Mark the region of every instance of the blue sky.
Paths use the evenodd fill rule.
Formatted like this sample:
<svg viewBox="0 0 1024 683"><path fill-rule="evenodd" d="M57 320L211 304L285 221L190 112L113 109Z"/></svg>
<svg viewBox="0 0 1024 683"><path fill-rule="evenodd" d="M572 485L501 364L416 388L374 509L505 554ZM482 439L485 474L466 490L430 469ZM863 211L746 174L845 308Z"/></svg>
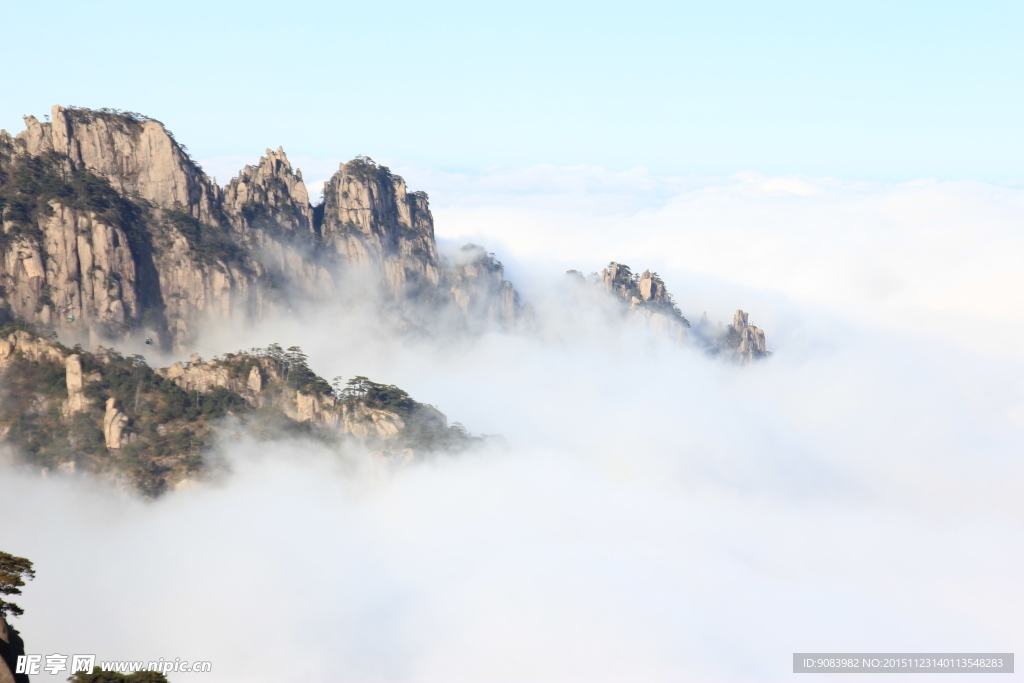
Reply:
<svg viewBox="0 0 1024 683"><path fill-rule="evenodd" d="M438 3L90 2L9 3L4 7L6 57L0 127L20 131L22 113L45 114L52 103L137 110L163 120L198 158L256 155L280 144L293 156L328 158L365 154L446 169L472 169L490 166L597 165L617 171L642 166L658 173L720 175L747 169L769 174L797 173L881 180L931 178L1021 182L1024 178L1024 42L1019 39L1024 3L1016 2L889 2L448 2Z"/></svg>

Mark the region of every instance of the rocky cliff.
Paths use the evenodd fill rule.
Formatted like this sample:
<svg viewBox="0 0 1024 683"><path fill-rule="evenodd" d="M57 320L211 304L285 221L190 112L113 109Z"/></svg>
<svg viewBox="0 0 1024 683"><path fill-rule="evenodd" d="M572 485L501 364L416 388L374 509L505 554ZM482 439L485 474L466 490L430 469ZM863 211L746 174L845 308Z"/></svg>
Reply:
<svg viewBox="0 0 1024 683"><path fill-rule="evenodd" d="M768 355L764 331L748 323L748 313L741 310L736 311L732 325L725 327L711 325L704 315L694 328L683 315L659 274L646 270L641 274L634 274L629 266L613 261L599 273L593 273L588 277L573 269L566 274L582 286L588 284L600 287L616 300L626 315L648 327L656 336L683 343L693 343L711 355L720 355L744 364Z"/></svg>
<svg viewBox="0 0 1024 683"><path fill-rule="evenodd" d="M682 314L660 277L648 270L639 275L633 274L629 266L612 261L601 273L601 281L607 291L627 303L630 311L645 321L648 326L657 334L679 341L685 339L689 322Z"/></svg>
<svg viewBox="0 0 1024 683"><path fill-rule="evenodd" d="M431 310L465 310L453 292L469 292L477 299L497 296L488 325L517 326L520 306L510 304L510 282L494 289L491 271L476 281L465 273L457 273L438 256L426 193L408 191L403 179L363 156L342 165L325 187L323 204L312 207L300 172L293 169L283 150L269 151L255 166L246 167L221 191L160 122L135 113L53 107L48 123L26 116L26 130L14 137L0 130L0 314L56 329L69 338L93 343L135 336L150 338L160 347L184 349L204 322L233 320L243 324L274 310L287 310L295 300L330 300L342 289L384 304L412 303L429 309L410 318L429 319Z"/></svg>
<svg viewBox="0 0 1024 683"><path fill-rule="evenodd" d="M0 438L15 448L25 462L43 471L92 472L153 496L203 475L208 466L206 455L222 424L232 418L258 437L305 436L340 446L350 442L381 456L404 461L431 451L460 449L478 441L457 424L449 426L445 415L433 407L416 401L400 388L357 377L342 385L338 377L333 385L311 371L299 347L284 350L277 346L231 354L205 361L195 353L190 360L153 370L138 356L125 357L102 346L90 351L68 347L24 329L0 330L0 385L5 399L0 404Z"/></svg>
<svg viewBox="0 0 1024 683"><path fill-rule="evenodd" d="M398 298L431 296L438 291L442 270L435 243L433 222L425 193L408 191L403 179L364 156L341 165L338 171L325 185L321 231L325 245L335 250L345 263L358 266L371 266L383 276L385 286L392 295Z"/></svg>
<svg viewBox="0 0 1024 683"><path fill-rule="evenodd" d="M504 275L502 263L480 246L467 245L449 261L439 255L426 193L409 191L404 180L365 156L342 164L325 186L323 203L313 207L301 174L279 147L245 168L221 191L160 122L136 113L54 106L48 122L26 116L26 129L16 136L0 130L0 322L25 321L59 333L63 339L92 346L136 338L166 350L185 351L203 325L242 325L307 302L354 301L384 312L400 329L473 331L531 329L533 314ZM763 332L736 319L728 331L701 326L692 330L657 273L634 274L628 266L613 262L594 278L638 320L662 336L699 343L714 353L725 351L747 361L765 354Z"/></svg>
<svg viewBox="0 0 1024 683"><path fill-rule="evenodd" d="M473 321L487 330L516 329L529 332L534 326L533 311L529 304L524 304L511 282L504 278L504 267L494 254L475 244L467 244L459 250L446 273L447 294L459 314L459 319L463 321Z"/></svg>
<svg viewBox="0 0 1024 683"><path fill-rule="evenodd" d="M769 355L767 349L764 331L748 323L748 313L738 309L734 315L733 324L727 327L725 332L723 346L731 350L742 363L748 363L753 360Z"/></svg>
<svg viewBox="0 0 1024 683"><path fill-rule="evenodd" d="M54 106L51 110L51 121L42 123L32 116L25 117L26 130L16 137L27 155L40 158L52 152L67 162L67 170L87 171L105 179L121 194L140 198L159 208L182 208L199 221L215 224L220 193L218 187L211 182L160 122L135 113L85 109Z"/></svg>
<svg viewBox="0 0 1024 683"><path fill-rule="evenodd" d="M18 631L8 624L4 616L0 614L0 683L29 683L28 675L14 673L17 669L17 658L26 654L24 644Z"/></svg>
<svg viewBox="0 0 1024 683"><path fill-rule="evenodd" d="M237 241L244 245L265 271L268 283L276 287L289 286L308 297L324 299L335 294L335 261L324 256L318 228L314 221L314 212L300 171L292 167L282 148L273 151L268 148L255 166L247 166L224 188L223 207Z"/></svg>

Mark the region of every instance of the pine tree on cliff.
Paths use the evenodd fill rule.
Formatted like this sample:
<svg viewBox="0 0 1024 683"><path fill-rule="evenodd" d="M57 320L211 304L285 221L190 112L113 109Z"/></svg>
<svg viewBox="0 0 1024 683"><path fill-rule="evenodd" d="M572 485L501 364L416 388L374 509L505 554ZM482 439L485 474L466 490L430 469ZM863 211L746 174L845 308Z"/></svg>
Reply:
<svg viewBox="0 0 1024 683"><path fill-rule="evenodd" d="M25 558L16 556L0 551L0 596L21 595L20 588L25 585L25 579L32 579L35 575L32 562ZM0 618L6 619L7 615L16 616L21 616L24 612L22 608L16 604L0 598Z"/></svg>

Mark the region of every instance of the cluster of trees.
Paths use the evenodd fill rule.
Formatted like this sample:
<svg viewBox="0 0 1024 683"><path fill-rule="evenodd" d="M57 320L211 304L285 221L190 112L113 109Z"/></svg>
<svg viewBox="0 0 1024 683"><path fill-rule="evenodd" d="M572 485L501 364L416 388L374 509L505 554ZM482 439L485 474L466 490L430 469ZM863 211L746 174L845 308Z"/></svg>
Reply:
<svg viewBox="0 0 1024 683"><path fill-rule="evenodd" d="M68 116L73 119L85 122L89 122L95 118L103 118L109 120L124 120L131 123L140 123L146 121L153 121L164 125L159 121L146 115L136 112L107 107L96 109L71 105L64 108Z"/></svg>
<svg viewBox="0 0 1024 683"><path fill-rule="evenodd" d="M371 408L391 411L403 417L408 417L417 406L417 402L411 398L407 392L394 385L387 385L376 383L363 376L357 376L341 386L342 378L334 378L336 395L340 400L349 404L361 403Z"/></svg>
<svg viewBox="0 0 1024 683"><path fill-rule="evenodd" d="M275 362L286 386L311 394L329 395L349 404L360 402L370 407L387 410L408 416L417 404L407 392L396 386L377 383L363 376L358 376L346 382L342 377L335 377L330 383L310 369L307 356L299 346L292 346L286 349L274 342L267 347L250 349L247 353L255 357L269 358ZM239 371L247 373L254 362L243 366Z"/></svg>
<svg viewBox="0 0 1024 683"><path fill-rule="evenodd" d="M308 357L299 346L292 346L287 349L282 348L279 344L273 343L265 348L254 348L247 351L251 356L269 358L276 364L286 386L311 394L334 395L334 390L331 384L310 369L308 363Z"/></svg>
<svg viewBox="0 0 1024 683"><path fill-rule="evenodd" d="M388 167L380 165L371 158L365 155L358 155L353 159L345 164L347 171L352 175L366 182L376 181L382 184L389 184L393 182L395 178Z"/></svg>

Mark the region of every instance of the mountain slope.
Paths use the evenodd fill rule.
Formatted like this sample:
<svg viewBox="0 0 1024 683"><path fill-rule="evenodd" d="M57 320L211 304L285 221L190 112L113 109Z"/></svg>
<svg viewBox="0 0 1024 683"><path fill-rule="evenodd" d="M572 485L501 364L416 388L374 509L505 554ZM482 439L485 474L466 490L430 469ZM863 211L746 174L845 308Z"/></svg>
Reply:
<svg viewBox="0 0 1024 683"><path fill-rule="evenodd" d="M408 191L402 178L363 156L342 165L326 186L324 204L313 208L300 173L292 169L283 150L269 151L256 166L246 167L223 191L213 183L160 122L135 113L53 107L50 123L26 116L26 130L14 137L0 130L0 315L40 324L89 343L146 337L161 347L183 350L207 321L247 323L271 312L289 310L296 300L328 300L342 293L378 299L382 305L409 303L459 311L454 291L470 290L477 298L490 296L490 281L479 284L454 271L439 257L426 193ZM516 296L513 306L499 305L501 316L482 322L464 317L463 326L516 328L522 311Z"/></svg>
<svg viewBox="0 0 1024 683"><path fill-rule="evenodd" d="M415 401L403 390L358 376L343 386L338 377L333 385L311 371L299 347L284 350L278 346L227 354L206 362L194 353L190 361L152 370L139 355L126 357L102 346L90 351L68 347L15 325L0 331L0 438L14 448L24 462L45 471L83 471L105 476L151 496L202 476L209 469L208 450L224 426L239 424L258 437L303 436L339 445L350 442L392 460L408 460L431 451L458 450L480 441L457 424L449 427L446 416L434 407Z"/></svg>

